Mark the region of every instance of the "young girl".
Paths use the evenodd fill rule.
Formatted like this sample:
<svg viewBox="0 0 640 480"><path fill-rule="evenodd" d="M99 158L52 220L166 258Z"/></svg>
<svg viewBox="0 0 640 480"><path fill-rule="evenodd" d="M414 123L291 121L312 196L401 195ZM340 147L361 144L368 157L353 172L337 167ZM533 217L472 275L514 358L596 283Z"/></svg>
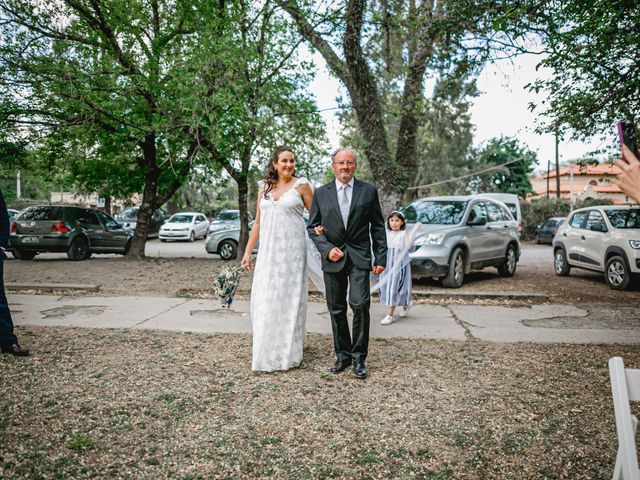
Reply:
<svg viewBox="0 0 640 480"><path fill-rule="evenodd" d="M380 278L380 303L389 307L387 314L382 320L380 324L387 325L394 322L394 312L396 307L401 306L400 317L406 317L411 305L411 292L412 286L409 250L421 225L417 222L411 233L407 232L405 217L400 211L392 211L387 218L387 244L388 248L387 265Z"/></svg>

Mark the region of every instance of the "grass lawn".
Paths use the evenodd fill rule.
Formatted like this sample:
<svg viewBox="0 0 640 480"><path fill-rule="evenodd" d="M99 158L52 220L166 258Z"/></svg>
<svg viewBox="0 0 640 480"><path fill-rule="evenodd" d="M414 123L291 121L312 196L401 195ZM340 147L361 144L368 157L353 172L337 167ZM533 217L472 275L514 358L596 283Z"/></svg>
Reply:
<svg viewBox="0 0 640 480"><path fill-rule="evenodd" d="M334 377L326 371L333 361L331 337L311 334L305 348L304 364L298 369L276 374L256 374L250 371L251 337L247 335L206 335L140 331L23 327L17 331L23 345L35 352L29 359L0 356L0 478L173 478L385 478L466 479L611 478L617 445L607 362L610 356L621 355L629 367L640 367L640 350L635 346L498 344L474 341L462 342L374 338L370 343L369 378L361 382L348 371Z"/></svg>

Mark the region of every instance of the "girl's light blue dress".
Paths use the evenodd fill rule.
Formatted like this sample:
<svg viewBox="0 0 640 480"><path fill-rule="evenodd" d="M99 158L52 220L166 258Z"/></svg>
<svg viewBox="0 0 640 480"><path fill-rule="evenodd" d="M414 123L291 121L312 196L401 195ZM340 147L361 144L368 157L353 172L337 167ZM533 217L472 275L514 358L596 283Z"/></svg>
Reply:
<svg viewBox="0 0 640 480"><path fill-rule="evenodd" d="M380 303L387 306L408 306L411 302L411 294L412 286L410 262L408 257L409 253L409 248L415 236L406 230L395 231L387 230L387 244L388 248L386 268L380 277Z"/></svg>

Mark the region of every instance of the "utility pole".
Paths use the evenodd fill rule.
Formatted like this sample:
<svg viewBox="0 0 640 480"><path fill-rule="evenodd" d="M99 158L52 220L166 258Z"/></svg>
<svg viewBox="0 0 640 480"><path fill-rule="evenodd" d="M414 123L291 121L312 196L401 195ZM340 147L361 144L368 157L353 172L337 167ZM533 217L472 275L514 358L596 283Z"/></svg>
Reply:
<svg viewBox="0 0 640 480"><path fill-rule="evenodd" d="M573 210L574 203L573 190L573 162L569 162L570 174L570 209Z"/></svg>
<svg viewBox="0 0 640 480"><path fill-rule="evenodd" d="M559 143L558 132L556 128L555 135L555 159L556 181L556 196L558 199L561 197L560 184L560 179L559 156Z"/></svg>
<svg viewBox="0 0 640 480"><path fill-rule="evenodd" d="M16 180L16 198L19 199L21 198L21 174L19 170L17 171Z"/></svg>
<svg viewBox="0 0 640 480"><path fill-rule="evenodd" d="M547 169L546 188L546 197L549 198L550 194L550 177L549 179L550 171L550 165L551 161L549 160L548 159L547 165Z"/></svg>

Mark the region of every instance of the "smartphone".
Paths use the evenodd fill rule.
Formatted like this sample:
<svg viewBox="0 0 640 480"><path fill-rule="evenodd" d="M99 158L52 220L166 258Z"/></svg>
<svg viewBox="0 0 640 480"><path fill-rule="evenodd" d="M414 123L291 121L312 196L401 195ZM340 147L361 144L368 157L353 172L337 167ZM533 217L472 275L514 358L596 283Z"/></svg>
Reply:
<svg viewBox="0 0 640 480"><path fill-rule="evenodd" d="M635 126L633 122L626 122L621 120L617 122L619 140L621 145L624 143L634 154L638 155L638 145L637 134ZM629 163L629 159L625 158L623 154L623 160Z"/></svg>

